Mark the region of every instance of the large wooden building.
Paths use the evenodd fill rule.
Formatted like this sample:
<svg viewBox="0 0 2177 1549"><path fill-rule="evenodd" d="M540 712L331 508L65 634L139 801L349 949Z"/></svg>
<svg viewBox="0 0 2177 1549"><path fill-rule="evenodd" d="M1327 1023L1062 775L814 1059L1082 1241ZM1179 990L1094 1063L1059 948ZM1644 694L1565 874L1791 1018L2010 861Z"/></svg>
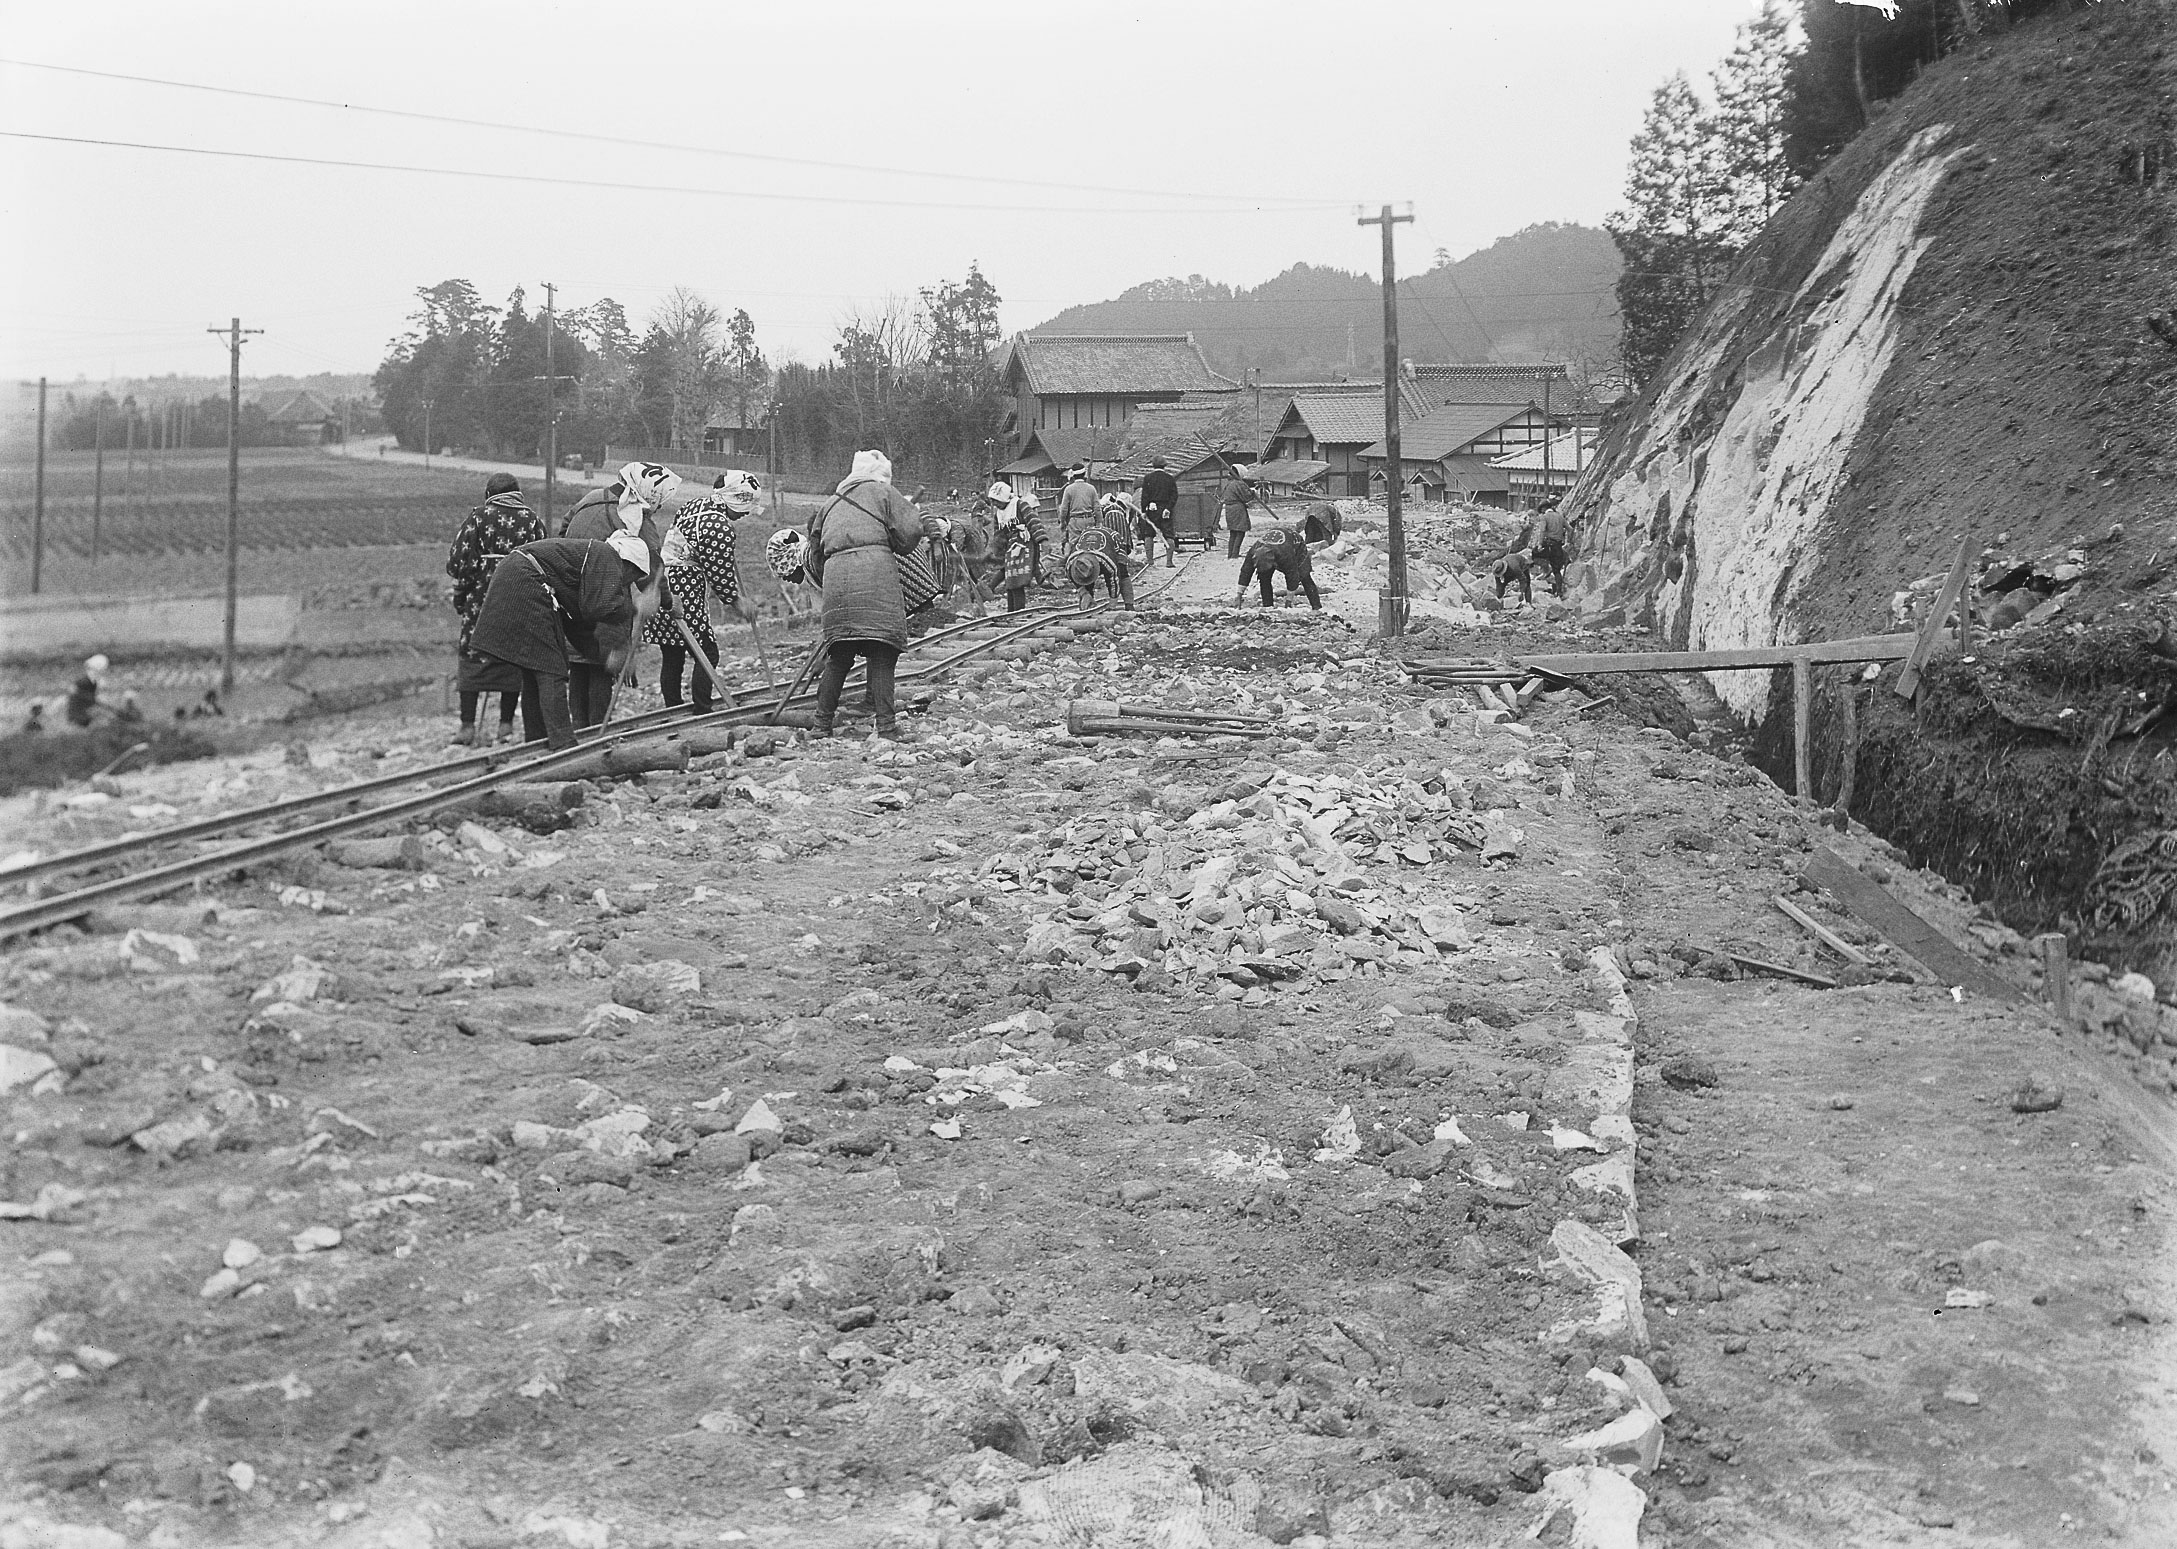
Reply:
<svg viewBox="0 0 2177 1549"><path fill-rule="evenodd" d="M1239 394L1240 385L1212 370L1191 335L1020 335L1010 340L1000 365L1006 388L1015 405L1009 429L1016 454L1026 450L1031 432L1122 428L1143 405L1177 403L1190 394Z"/></svg>
<svg viewBox="0 0 2177 1549"><path fill-rule="evenodd" d="M1401 426L1400 479L1426 502L1458 501L1509 509L1511 479L1499 460L1542 444L1572 428L1562 416L1546 415L1533 403L1514 408L1488 404L1447 404ZM1374 481L1384 478L1388 456L1386 443L1380 438L1358 454Z"/></svg>

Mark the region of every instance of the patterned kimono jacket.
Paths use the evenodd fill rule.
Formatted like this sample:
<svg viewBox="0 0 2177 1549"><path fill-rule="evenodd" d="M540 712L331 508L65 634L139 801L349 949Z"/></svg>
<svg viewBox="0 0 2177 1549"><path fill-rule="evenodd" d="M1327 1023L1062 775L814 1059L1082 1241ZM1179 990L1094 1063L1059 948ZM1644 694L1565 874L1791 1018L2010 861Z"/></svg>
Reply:
<svg viewBox="0 0 2177 1549"><path fill-rule="evenodd" d="M736 562L736 531L734 515L713 497L704 496L682 505L675 523L679 542L669 533L664 544L669 603L677 607L688 628L714 661L718 647L705 604L706 595L714 595L729 609L740 600L741 592ZM683 640L662 607L645 625L643 640L648 644L684 646Z"/></svg>

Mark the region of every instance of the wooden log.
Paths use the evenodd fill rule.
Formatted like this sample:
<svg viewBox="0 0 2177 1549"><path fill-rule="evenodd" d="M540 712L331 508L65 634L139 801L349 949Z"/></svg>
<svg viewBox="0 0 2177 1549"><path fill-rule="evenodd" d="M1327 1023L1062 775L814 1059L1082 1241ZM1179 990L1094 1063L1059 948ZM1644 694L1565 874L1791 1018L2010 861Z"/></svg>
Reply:
<svg viewBox="0 0 2177 1549"><path fill-rule="evenodd" d="M409 834L388 837L335 840L327 846L327 854L338 865L355 868L420 869L425 863L425 852L419 835Z"/></svg>
<svg viewBox="0 0 2177 1549"><path fill-rule="evenodd" d="M1794 980L1817 988L1830 989L1838 988L1837 981L1824 976L1806 972L1795 968L1733 952L1727 954L1732 961L1744 968Z"/></svg>
<svg viewBox="0 0 2177 1549"><path fill-rule="evenodd" d="M1783 896L1777 894L1772 901L1781 912L1812 934L1824 945L1853 965L1864 967L1872 966L1872 960L1858 949L1845 941Z"/></svg>
<svg viewBox="0 0 2177 1549"><path fill-rule="evenodd" d="M2067 937L2061 933L2048 933L2038 937L2036 942L2044 969L2044 995L2052 1009L2059 1018L2068 1023L2072 1016L2072 1001Z"/></svg>
<svg viewBox="0 0 2177 1549"><path fill-rule="evenodd" d="M1840 700L1840 772L1834 808L1842 822L1849 819L1855 792L1856 764L1859 741L1859 721L1857 707L1860 690L1856 683L1847 682Z"/></svg>
<svg viewBox="0 0 2177 1549"><path fill-rule="evenodd" d="M1805 879L1831 893L1856 917L1928 968L1942 982L1990 1000L2013 1003L2023 999L2016 986L1972 957L1929 923L1826 846L1817 846L1802 872Z"/></svg>
<svg viewBox="0 0 2177 1549"><path fill-rule="evenodd" d="M677 742L610 747L593 756L559 768L546 775L537 777L539 781L561 782L570 779L617 779L639 774L667 772L685 772L690 754L685 745Z"/></svg>
<svg viewBox="0 0 2177 1549"><path fill-rule="evenodd" d="M1909 700L1915 696L1923 670L1942 634L1944 626L1953 607L1964 611L1970 608L1963 595L1970 567L1970 535L1961 536L1954 563L1930 613L1916 639L1895 686L1897 695Z"/></svg>
<svg viewBox="0 0 2177 1549"><path fill-rule="evenodd" d="M1912 653L1917 637L1907 634L1892 634L1805 644L1683 652L1567 653L1523 656L1517 659L1523 669L1560 677L1616 673L1742 670L1786 666L1802 658L1814 664L1903 660Z"/></svg>

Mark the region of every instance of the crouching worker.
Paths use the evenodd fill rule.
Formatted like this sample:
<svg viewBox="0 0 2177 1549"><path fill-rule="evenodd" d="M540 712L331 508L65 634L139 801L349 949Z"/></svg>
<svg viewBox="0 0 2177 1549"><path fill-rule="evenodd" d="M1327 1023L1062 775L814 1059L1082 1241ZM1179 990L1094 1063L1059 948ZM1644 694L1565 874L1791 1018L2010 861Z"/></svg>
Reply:
<svg viewBox="0 0 2177 1549"><path fill-rule="evenodd" d="M574 746L577 741L569 694L570 662L597 662L613 677L625 670L636 633L656 609L659 595L649 547L637 533L621 530L604 540L549 539L519 547L495 568L470 636L470 651L519 671L525 740L545 739L553 750Z"/></svg>
<svg viewBox="0 0 2177 1549"><path fill-rule="evenodd" d="M1313 611L1322 612L1320 593L1312 578L1312 556L1299 533L1287 527L1274 526L1266 529L1247 549L1241 566L1237 603L1244 606L1248 586L1251 579L1259 585L1261 606L1267 608L1275 605L1272 588L1273 575L1283 574L1288 598L1296 590L1305 594Z"/></svg>
<svg viewBox="0 0 2177 1549"><path fill-rule="evenodd" d="M1532 568L1530 558L1524 551L1515 549L1498 560L1493 570L1497 597L1502 601L1508 589L1516 586L1520 590L1522 602L1532 604Z"/></svg>

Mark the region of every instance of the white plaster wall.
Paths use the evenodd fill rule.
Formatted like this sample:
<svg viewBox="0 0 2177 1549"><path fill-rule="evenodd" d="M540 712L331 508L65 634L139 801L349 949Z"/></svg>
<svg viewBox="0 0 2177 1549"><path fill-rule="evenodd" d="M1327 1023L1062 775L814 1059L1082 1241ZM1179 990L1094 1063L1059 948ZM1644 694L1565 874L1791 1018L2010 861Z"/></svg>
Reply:
<svg viewBox="0 0 2177 1549"><path fill-rule="evenodd" d="M1667 493L1672 514L1665 548L1691 500L1694 564L1678 581L1663 580L1656 599L1658 622L1668 630L1684 620L1690 649L1724 649L1797 640L1794 597L1817 558L1811 543L1841 482L1846 460L1896 348L1899 297L1926 245L1918 226L1929 199L1964 147L1948 147L1948 125L1923 130L1864 191L1767 337L1745 338L1737 327L1749 303L1744 295L1713 307L1621 468L1603 480L1610 502L1596 535L1596 569L1608 578L1655 558L1650 519ZM1758 721L1767 708L1768 673L1712 674L1719 695L1739 716ZM1721 421L1704 435L1693 432L1699 403L1743 350L1743 389Z"/></svg>

